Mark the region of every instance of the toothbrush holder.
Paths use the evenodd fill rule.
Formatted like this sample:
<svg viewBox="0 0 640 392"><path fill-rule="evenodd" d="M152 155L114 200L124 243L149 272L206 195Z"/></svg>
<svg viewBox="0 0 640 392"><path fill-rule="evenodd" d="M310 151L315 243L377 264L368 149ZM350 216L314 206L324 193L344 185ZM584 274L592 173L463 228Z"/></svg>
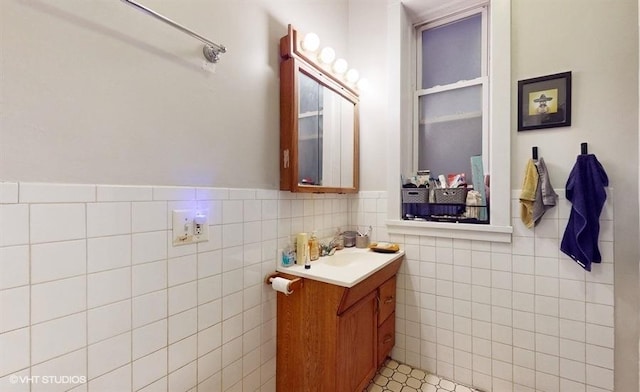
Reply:
<svg viewBox="0 0 640 392"><path fill-rule="evenodd" d="M357 237L356 235L356 248L366 248L368 247L370 243L370 239L368 235L362 236L358 235Z"/></svg>

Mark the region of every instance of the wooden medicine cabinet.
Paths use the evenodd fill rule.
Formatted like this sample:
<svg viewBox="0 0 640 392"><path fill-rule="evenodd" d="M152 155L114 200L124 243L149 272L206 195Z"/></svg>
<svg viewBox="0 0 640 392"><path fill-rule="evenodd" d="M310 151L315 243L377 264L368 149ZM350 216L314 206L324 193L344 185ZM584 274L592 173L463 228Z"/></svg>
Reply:
<svg viewBox="0 0 640 392"><path fill-rule="evenodd" d="M297 32L289 25L287 35L280 39L280 122L281 126L280 139L280 189L295 192L322 193L354 193L358 192L359 172L359 163L358 94L330 71L312 60L318 54L308 54L302 50Z"/></svg>

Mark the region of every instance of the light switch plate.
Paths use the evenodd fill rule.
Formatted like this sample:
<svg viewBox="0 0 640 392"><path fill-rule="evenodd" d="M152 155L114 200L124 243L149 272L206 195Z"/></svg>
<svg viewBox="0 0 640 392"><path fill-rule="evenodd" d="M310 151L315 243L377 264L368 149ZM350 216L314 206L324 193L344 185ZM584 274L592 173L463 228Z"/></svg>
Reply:
<svg viewBox="0 0 640 392"><path fill-rule="evenodd" d="M208 211L184 210L173 210L172 215L172 242L174 246L183 245L199 242L208 241Z"/></svg>

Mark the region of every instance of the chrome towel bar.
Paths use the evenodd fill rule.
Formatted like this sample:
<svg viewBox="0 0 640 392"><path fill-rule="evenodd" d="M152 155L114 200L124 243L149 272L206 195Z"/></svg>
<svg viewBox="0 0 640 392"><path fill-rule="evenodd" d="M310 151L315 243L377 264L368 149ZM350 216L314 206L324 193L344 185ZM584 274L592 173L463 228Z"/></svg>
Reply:
<svg viewBox="0 0 640 392"><path fill-rule="evenodd" d="M208 61L212 63L216 63L220 60L219 53L226 53L227 50L225 46L213 42L174 21L140 4L132 0L120 0L154 17L187 34L205 43L203 50L203 54Z"/></svg>

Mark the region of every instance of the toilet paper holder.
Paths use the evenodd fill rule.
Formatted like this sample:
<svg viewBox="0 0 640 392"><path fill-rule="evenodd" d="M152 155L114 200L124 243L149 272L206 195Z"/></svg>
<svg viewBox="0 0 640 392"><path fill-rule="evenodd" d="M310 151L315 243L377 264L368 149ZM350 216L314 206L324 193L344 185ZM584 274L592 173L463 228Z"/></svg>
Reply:
<svg viewBox="0 0 640 392"><path fill-rule="evenodd" d="M289 286L289 291L293 292L298 289L302 286L303 280L302 278L293 278L295 279L291 279L291 282ZM265 284L272 284L272 280L277 277L279 277L289 279L289 276L285 276L281 274L277 273L270 273L272 274L267 274L264 280Z"/></svg>

